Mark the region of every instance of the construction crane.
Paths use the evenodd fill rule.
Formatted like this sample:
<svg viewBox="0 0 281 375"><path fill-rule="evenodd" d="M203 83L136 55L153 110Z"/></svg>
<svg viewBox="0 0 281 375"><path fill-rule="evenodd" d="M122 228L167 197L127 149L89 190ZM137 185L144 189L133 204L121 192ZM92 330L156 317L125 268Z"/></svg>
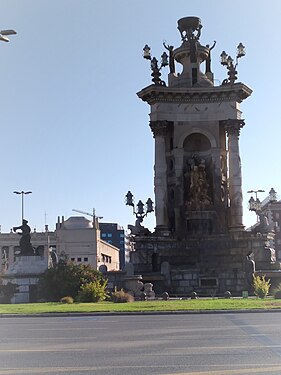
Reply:
<svg viewBox="0 0 281 375"><path fill-rule="evenodd" d="M97 228L99 227L98 223L98 219L102 219L104 217L100 216L96 216L95 209L96 208L93 208L93 212L91 213L86 212L81 210L73 209L72 210L72 211L83 214L89 216L93 218L93 224L94 228L98 229Z"/></svg>

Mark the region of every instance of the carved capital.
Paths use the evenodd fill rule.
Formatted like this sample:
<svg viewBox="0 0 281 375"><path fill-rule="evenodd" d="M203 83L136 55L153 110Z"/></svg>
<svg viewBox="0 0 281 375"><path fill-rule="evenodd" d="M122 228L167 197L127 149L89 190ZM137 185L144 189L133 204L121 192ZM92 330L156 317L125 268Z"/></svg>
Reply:
<svg viewBox="0 0 281 375"><path fill-rule="evenodd" d="M245 123L243 119L230 119L226 120L223 120L222 123L226 132L228 136L233 135L239 137L240 133L240 129L245 125Z"/></svg>
<svg viewBox="0 0 281 375"><path fill-rule="evenodd" d="M150 124L149 124L153 134L154 138L157 136L162 136L166 135L167 132L170 125L171 127L172 123L172 122L164 120L160 121L150 121Z"/></svg>

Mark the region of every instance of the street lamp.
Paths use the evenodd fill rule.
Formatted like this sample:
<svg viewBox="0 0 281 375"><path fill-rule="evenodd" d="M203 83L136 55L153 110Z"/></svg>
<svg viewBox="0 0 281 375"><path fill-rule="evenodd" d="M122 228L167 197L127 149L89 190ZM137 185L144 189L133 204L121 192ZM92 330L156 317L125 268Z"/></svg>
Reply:
<svg viewBox="0 0 281 375"><path fill-rule="evenodd" d="M149 198L148 198L145 206L141 200L136 204L137 210L135 209L134 198L133 194L129 191L128 192L125 197L126 199L126 205L133 207L133 212L137 219L136 222L136 227L140 227L143 220L145 216L149 213L153 212L154 210L153 205L153 201Z"/></svg>
<svg viewBox="0 0 281 375"><path fill-rule="evenodd" d="M229 78L224 80L223 83L224 84L230 83L233 84L237 78L236 74L237 74L236 68L238 64L238 59L244 56L245 56L245 46L240 42L238 46L237 45L236 58L236 62L234 65L234 61L232 57L228 55L225 51L222 52L220 56L220 61L222 65L226 66L228 73Z"/></svg>
<svg viewBox="0 0 281 375"><path fill-rule="evenodd" d="M160 79L161 74L160 70L164 67L168 65L168 56L166 52L164 52L161 56L161 63L159 67L158 62L158 60L154 57L151 56L151 48L146 44L143 49L143 58L151 61L151 68L152 72L151 77L152 75L152 80L155 84L156 85L166 86L165 82L164 81Z"/></svg>
<svg viewBox="0 0 281 375"><path fill-rule="evenodd" d="M0 33L0 41L10 42L8 41L10 40L6 37L9 35L12 35L17 34L15 30L8 29L10 30L1 30Z"/></svg>
<svg viewBox="0 0 281 375"><path fill-rule="evenodd" d="M24 195L30 194L33 192L29 191L25 192L26 191L15 191L12 193L18 194L16 195L21 195L21 205L22 217L22 221L23 223L24 215Z"/></svg>
<svg viewBox="0 0 281 375"><path fill-rule="evenodd" d="M255 199L257 200L258 199L257 194L257 193L264 192L266 191L264 190L258 189L260 190L250 190L246 192L249 193L255 193Z"/></svg>
<svg viewBox="0 0 281 375"><path fill-rule="evenodd" d="M246 192L249 193L254 193L255 195L255 200L252 195L248 203L250 204L248 206L250 211L252 211L256 212L257 217L257 221L259 217L262 209L262 204L257 195L259 193L265 192L265 191L260 189L258 190L250 190Z"/></svg>

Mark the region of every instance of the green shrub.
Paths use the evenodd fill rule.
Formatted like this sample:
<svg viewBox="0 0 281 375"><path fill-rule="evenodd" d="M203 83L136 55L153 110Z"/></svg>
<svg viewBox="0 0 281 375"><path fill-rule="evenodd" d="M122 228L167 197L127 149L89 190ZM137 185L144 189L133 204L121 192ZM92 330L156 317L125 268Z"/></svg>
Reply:
<svg viewBox="0 0 281 375"><path fill-rule="evenodd" d="M264 275L260 277L261 276L255 276L254 274L253 279L253 284L254 294L258 297L260 298L264 298L268 295L271 284L270 283L270 279L266 280Z"/></svg>
<svg viewBox="0 0 281 375"><path fill-rule="evenodd" d="M65 261L60 261L58 265L45 271L40 278L38 288L39 299L49 302L55 302L60 301L64 296L69 296L76 300L79 291L82 285L98 280L102 281L104 278L102 274L89 265L81 264L76 264L72 262L68 263Z"/></svg>
<svg viewBox="0 0 281 375"><path fill-rule="evenodd" d="M120 291L116 290L111 294L111 298L114 303L123 303L132 302L134 301L134 297L130 294L126 292L122 289Z"/></svg>
<svg viewBox="0 0 281 375"><path fill-rule="evenodd" d="M278 284L274 289L272 292L273 295L275 299L281 299L281 284Z"/></svg>
<svg viewBox="0 0 281 375"><path fill-rule="evenodd" d="M107 285L107 280L94 280L94 281L87 283L83 284L80 289L78 293L77 301L80 302L99 302L104 300L109 296L106 289Z"/></svg>
<svg viewBox="0 0 281 375"><path fill-rule="evenodd" d="M73 304L74 301L72 297L70 296L66 296L60 299L61 304L62 303L69 304Z"/></svg>

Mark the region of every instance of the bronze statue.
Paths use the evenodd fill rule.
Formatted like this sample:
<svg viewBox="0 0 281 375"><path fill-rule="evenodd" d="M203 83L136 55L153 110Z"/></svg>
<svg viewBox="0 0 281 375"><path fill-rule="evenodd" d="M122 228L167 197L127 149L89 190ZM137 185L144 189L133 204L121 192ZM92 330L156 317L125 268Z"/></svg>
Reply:
<svg viewBox="0 0 281 375"><path fill-rule="evenodd" d="M22 231L17 234L21 235L20 242L19 240L20 250L20 255L25 256L35 255L34 249L33 248L31 244L31 237L30 232L31 230L27 223L29 222L23 218L22 225L18 227L13 227L13 231L16 232L17 230L21 230Z"/></svg>
<svg viewBox="0 0 281 375"><path fill-rule="evenodd" d="M169 52L169 63L170 73L175 73L175 65L174 54L173 49L174 51L174 46L170 45L166 45L165 41L164 43L163 41L163 45Z"/></svg>
<svg viewBox="0 0 281 375"><path fill-rule="evenodd" d="M209 50L208 56L206 60L206 68L205 73L206 73L210 72L211 74L211 50L215 47L216 43L216 42L215 40L213 44L211 48L208 44L206 46Z"/></svg>

